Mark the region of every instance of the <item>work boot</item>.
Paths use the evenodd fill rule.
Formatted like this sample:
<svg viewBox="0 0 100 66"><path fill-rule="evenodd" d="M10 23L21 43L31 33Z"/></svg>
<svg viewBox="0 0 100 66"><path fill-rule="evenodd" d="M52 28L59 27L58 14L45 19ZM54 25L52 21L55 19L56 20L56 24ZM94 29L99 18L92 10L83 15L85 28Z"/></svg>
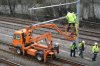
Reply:
<svg viewBox="0 0 100 66"><path fill-rule="evenodd" d="M96 60L92 58L92 61L96 61Z"/></svg>
<svg viewBox="0 0 100 66"><path fill-rule="evenodd" d="M80 57L80 52L79 55Z"/></svg>
<svg viewBox="0 0 100 66"><path fill-rule="evenodd" d="M77 56L72 56L75 57Z"/></svg>
<svg viewBox="0 0 100 66"><path fill-rule="evenodd" d="M94 58L92 58L92 61L96 61L96 59Z"/></svg>
<svg viewBox="0 0 100 66"><path fill-rule="evenodd" d="M77 35L73 32L71 32L71 35Z"/></svg>

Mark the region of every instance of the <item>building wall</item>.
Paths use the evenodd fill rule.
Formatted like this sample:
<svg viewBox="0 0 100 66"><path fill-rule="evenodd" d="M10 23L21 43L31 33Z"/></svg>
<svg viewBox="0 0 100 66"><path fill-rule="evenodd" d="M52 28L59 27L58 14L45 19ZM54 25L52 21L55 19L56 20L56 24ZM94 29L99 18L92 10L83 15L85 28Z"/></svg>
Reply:
<svg viewBox="0 0 100 66"><path fill-rule="evenodd" d="M82 0L81 3L81 17L85 18L86 19L90 18L88 17L93 17L95 15L96 18L99 19L100 19L100 1L98 0Z"/></svg>
<svg viewBox="0 0 100 66"><path fill-rule="evenodd" d="M85 19L89 19L87 18L92 17L95 15L96 18L100 19L100 4L99 0L93 0L94 2L94 4L91 2L92 0L81 0L81 17ZM46 0L42 3L44 4L34 4L34 0L32 5L32 2L30 5L29 3L32 1L30 0L30 2L28 3L29 2L25 3L25 0L23 0L25 4L21 4L17 4L15 10L16 13L25 14L30 14L30 11L27 9L33 6L36 7L47 5L53 4L52 5L61 3L70 2L70 0ZM42 9L38 10L32 11L31 15L32 13L34 15L35 14L39 15L47 13L48 15L47 9ZM6 5L1 5L0 8L0 12L9 13L10 13L9 7ZM58 17L57 13L58 15L57 10L58 9L52 8L51 11L51 13L53 13L57 15ZM94 10L93 8L94 6Z"/></svg>

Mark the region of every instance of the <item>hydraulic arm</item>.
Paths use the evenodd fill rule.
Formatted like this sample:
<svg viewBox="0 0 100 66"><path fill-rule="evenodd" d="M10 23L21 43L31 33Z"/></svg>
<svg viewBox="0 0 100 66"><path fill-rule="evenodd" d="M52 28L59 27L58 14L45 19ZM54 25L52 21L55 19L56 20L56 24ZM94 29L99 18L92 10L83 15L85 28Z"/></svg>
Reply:
<svg viewBox="0 0 100 66"><path fill-rule="evenodd" d="M76 39L76 35L71 35L71 32L69 35L69 32L66 33L61 30L61 29L56 26L58 25L52 24L42 24L40 25L35 25L31 26L31 29L35 30L33 29L44 28L49 28L53 29L62 35L68 40L75 40Z"/></svg>
<svg viewBox="0 0 100 66"><path fill-rule="evenodd" d="M52 36L50 32L46 33L35 38L33 38L31 39L35 42L41 41L39 40L45 39L46 41L47 46L48 44L48 49L52 49Z"/></svg>

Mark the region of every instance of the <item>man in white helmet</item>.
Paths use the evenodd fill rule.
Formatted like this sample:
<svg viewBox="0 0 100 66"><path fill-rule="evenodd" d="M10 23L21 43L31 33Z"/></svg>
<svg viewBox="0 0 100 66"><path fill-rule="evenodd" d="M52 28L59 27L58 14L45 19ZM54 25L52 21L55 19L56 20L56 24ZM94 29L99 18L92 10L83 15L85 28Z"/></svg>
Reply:
<svg viewBox="0 0 100 66"><path fill-rule="evenodd" d="M57 51L58 54L59 52L59 43L55 43L55 45L54 46Z"/></svg>
<svg viewBox="0 0 100 66"><path fill-rule="evenodd" d="M92 61L96 61L96 58L99 51L98 43L96 42L95 42L93 47L92 48L92 52L94 56L92 57Z"/></svg>
<svg viewBox="0 0 100 66"><path fill-rule="evenodd" d="M80 51L79 55L82 59L83 57L83 52L85 48L85 41L84 40L80 42L79 45L79 51Z"/></svg>

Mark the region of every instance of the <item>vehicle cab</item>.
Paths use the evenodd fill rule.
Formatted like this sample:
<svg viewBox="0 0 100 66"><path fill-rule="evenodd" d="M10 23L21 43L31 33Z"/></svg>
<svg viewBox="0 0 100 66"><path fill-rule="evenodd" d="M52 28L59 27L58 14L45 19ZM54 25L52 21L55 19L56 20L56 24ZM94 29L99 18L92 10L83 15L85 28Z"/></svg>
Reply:
<svg viewBox="0 0 100 66"><path fill-rule="evenodd" d="M19 46L20 44L20 47L22 43L27 44L31 43L32 34L31 30L23 29L22 30L18 30L14 32L13 41L12 43L14 47Z"/></svg>

